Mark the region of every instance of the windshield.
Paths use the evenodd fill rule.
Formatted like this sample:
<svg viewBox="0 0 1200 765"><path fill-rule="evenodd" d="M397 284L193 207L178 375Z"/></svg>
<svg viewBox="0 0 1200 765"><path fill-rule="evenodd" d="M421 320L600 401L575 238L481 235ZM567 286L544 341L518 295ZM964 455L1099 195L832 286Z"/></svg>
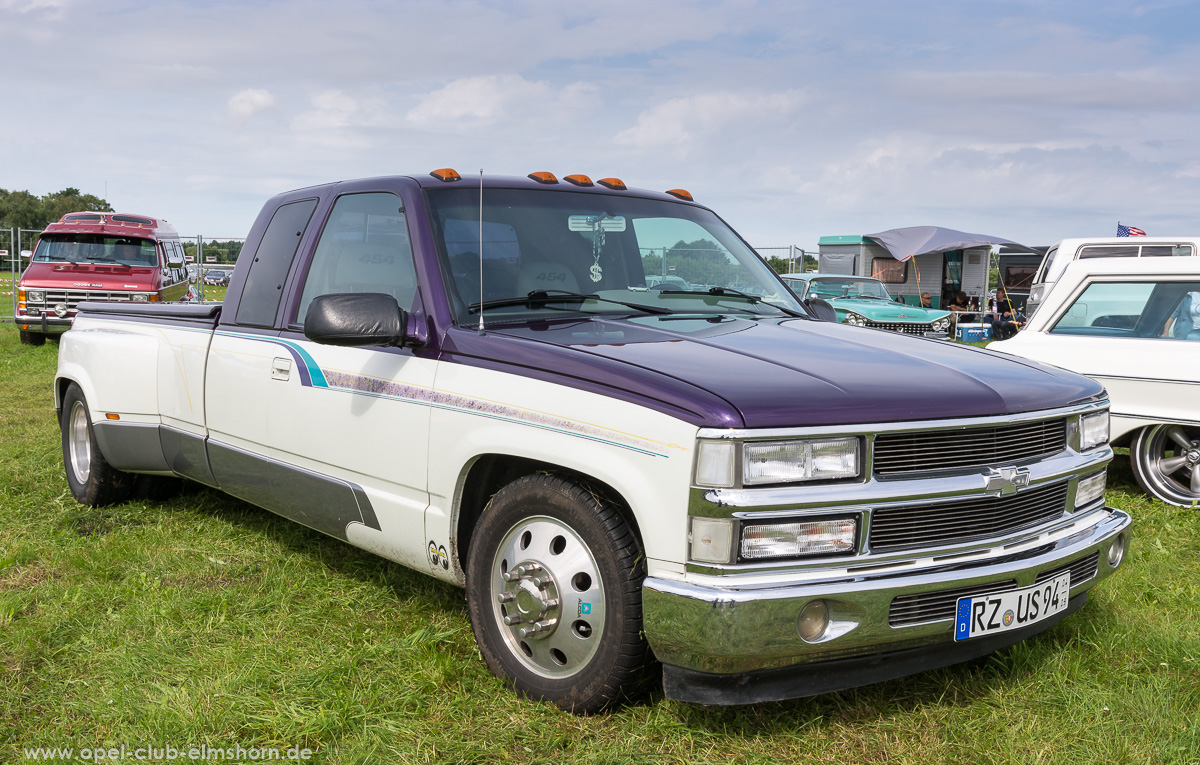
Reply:
<svg viewBox="0 0 1200 765"><path fill-rule="evenodd" d="M158 258L154 241L126 236L114 236L99 234L51 234L42 236L36 248L33 258L34 262L103 263L114 263L131 266L158 266Z"/></svg>
<svg viewBox="0 0 1200 765"><path fill-rule="evenodd" d="M456 323L474 327L481 309L488 323L581 314L680 313L734 313L773 316L803 310L765 263L710 211L692 205L624 196L545 190L485 189L481 232L478 189L434 189L427 192L442 268L448 282ZM521 301L534 291L589 295L595 299Z"/></svg>
<svg viewBox="0 0 1200 765"><path fill-rule="evenodd" d="M893 300L881 282L874 280L858 278L841 278L837 279L812 279L808 297L816 297L824 299L849 298L875 298L885 300Z"/></svg>

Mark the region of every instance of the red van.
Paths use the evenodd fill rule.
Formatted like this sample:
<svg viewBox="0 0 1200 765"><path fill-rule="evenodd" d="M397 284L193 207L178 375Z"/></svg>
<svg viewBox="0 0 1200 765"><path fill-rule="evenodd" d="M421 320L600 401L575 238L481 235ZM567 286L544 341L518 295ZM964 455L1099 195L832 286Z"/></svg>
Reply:
<svg viewBox="0 0 1200 765"><path fill-rule="evenodd" d="M169 302L188 299L190 292L186 271L184 251L177 231L167 221L140 215L100 212L68 213L43 231L18 284L18 305L16 318L22 343L37 345L44 343L46 336L66 331L72 323L77 304L83 301Z"/></svg>

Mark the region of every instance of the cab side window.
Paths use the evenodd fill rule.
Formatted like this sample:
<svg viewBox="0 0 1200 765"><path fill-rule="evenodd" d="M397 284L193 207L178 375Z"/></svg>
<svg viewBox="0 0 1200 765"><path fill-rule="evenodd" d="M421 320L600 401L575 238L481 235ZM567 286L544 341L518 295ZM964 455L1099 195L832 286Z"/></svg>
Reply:
<svg viewBox="0 0 1200 765"><path fill-rule="evenodd" d="M393 296L401 308L411 310L416 293L416 280L405 214L398 196L385 192L346 194L336 201L318 243L308 271L294 321L301 324L314 297L327 294L358 293L383 293Z"/></svg>

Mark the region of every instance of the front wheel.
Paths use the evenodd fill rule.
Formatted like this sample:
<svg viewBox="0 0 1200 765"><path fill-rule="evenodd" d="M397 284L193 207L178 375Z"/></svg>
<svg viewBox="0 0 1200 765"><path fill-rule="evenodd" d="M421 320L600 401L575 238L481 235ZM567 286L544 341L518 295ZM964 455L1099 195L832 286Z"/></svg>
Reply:
<svg viewBox="0 0 1200 765"><path fill-rule="evenodd" d="M129 500L134 488L134 476L113 468L99 450L85 397L77 384L71 383L64 396L61 422L62 450L68 484L76 500L85 505L98 506L120 503Z"/></svg>
<svg viewBox="0 0 1200 765"><path fill-rule="evenodd" d="M570 712L587 714L603 710L630 693L644 677L651 655L642 632L641 586L646 572L639 540L617 509L577 484L544 474L521 477L498 492L485 510L472 540L467 569L468 604L475 638L490 669L523 694L551 702Z"/></svg>
<svg viewBox="0 0 1200 765"><path fill-rule="evenodd" d="M1167 503L1184 507L1195 507L1200 500L1200 428L1175 424L1160 424L1142 428L1136 435L1130 448L1130 457L1135 478L1147 493Z"/></svg>

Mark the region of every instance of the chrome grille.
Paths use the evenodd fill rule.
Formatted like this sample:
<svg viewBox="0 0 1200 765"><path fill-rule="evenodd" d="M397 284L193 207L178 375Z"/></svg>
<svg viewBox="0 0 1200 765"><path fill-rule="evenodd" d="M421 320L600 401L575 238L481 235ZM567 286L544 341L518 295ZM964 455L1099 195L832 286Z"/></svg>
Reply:
<svg viewBox="0 0 1200 765"><path fill-rule="evenodd" d="M129 301L134 291L72 290L29 288L44 292L46 297L45 305L49 308L60 303L66 303L70 310L74 311L79 303L85 301Z"/></svg>
<svg viewBox="0 0 1200 765"><path fill-rule="evenodd" d="M928 323L886 322L881 322L867 321L864 326L908 334L922 335L929 332L934 332L932 324Z"/></svg>
<svg viewBox="0 0 1200 765"><path fill-rule="evenodd" d="M944 590L900 596L893 599L889 612L889 626L897 627L929 622L954 619L958 598L971 597L1015 589L1018 584L1014 579L988 584L967 586Z"/></svg>
<svg viewBox="0 0 1200 765"><path fill-rule="evenodd" d="M1090 580L1096 576L1098 569L1099 552L1094 552L1089 555L1058 567L1041 573L1036 577L1035 584L1052 578L1066 571L1070 570L1070 582L1072 587Z"/></svg>
<svg viewBox="0 0 1200 765"><path fill-rule="evenodd" d="M1059 517L1065 510L1067 487L1065 481L1038 487L1005 497L989 497L933 504L877 509L872 513L869 542L873 552L884 552L913 547L925 547L957 543L999 536Z"/></svg>
<svg viewBox="0 0 1200 765"><path fill-rule="evenodd" d="M877 475L886 476L915 472L976 467L997 464L1008 464L1040 458L1063 451L1066 447L1066 419L1052 419L997 426L965 429L888 433L877 435L874 444L873 470Z"/></svg>

